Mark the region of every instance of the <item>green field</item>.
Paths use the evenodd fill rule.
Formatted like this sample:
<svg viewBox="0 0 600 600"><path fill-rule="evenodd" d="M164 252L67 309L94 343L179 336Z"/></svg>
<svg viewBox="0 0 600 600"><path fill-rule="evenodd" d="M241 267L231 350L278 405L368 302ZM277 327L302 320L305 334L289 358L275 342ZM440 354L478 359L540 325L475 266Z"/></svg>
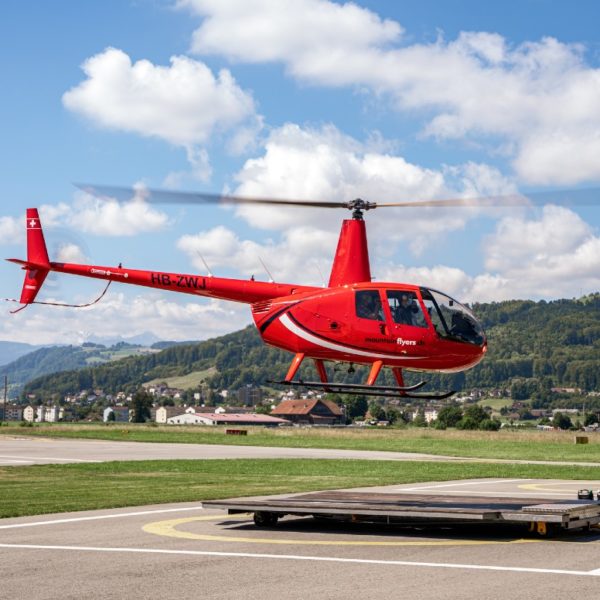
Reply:
<svg viewBox="0 0 600 600"><path fill-rule="evenodd" d="M590 443L586 445L574 445L574 432L555 432L502 430L498 432L462 431L452 430L443 431L416 428L396 429L326 429L280 428L276 429L248 428L248 436L228 436L222 427L176 426L155 426L126 424L94 425L47 425L32 427L0 427L0 433L16 435L38 435L52 437L99 439L119 441L163 442L294 447L299 448L311 447L316 448L417 452L439 455L489 459L566 461L600 463L600 434L587 434Z"/></svg>
<svg viewBox="0 0 600 600"><path fill-rule="evenodd" d="M197 501L220 498L300 492L319 490L484 477L580 479L584 481L598 478L598 467L569 467L554 465L516 465L512 464L368 461L358 460L266 459L262 460L198 460L113 462L90 464L46 465L0 468L0 517L6 517L174 502Z"/></svg>
<svg viewBox="0 0 600 600"><path fill-rule="evenodd" d="M159 385L165 382L169 387L186 390L199 388L206 378L218 373L215 367L210 367L210 368L198 371L194 371L184 376L177 376L154 379L144 383L145 386Z"/></svg>

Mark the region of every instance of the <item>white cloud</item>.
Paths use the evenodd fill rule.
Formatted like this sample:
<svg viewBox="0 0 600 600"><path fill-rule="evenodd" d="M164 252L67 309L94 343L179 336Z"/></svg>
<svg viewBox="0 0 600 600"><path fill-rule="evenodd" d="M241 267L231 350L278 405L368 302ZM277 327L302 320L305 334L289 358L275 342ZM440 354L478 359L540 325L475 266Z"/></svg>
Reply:
<svg viewBox="0 0 600 600"><path fill-rule="evenodd" d="M195 176L204 181L210 173L205 152L196 147L207 144L215 133L221 134L237 127L256 132L260 129L261 119L255 112L255 105L251 95L240 88L229 71L225 68L216 75L203 63L184 56L172 56L169 66L156 65L147 60L140 60L134 63L126 53L116 48L109 48L86 60L82 67L88 78L63 94L63 103L66 108L87 118L98 126L155 137L186 148Z"/></svg>
<svg viewBox="0 0 600 600"><path fill-rule="evenodd" d="M337 240L337 234L309 227L298 227L287 230L280 241L266 240L263 244L248 240L242 240L231 230L221 226L193 235L184 235L178 240L177 247L186 253L196 268L202 271L206 271L202 257L214 273L219 267L232 268L247 277L254 275L260 280L269 279L261 263L262 259L276 281L315 285L321 285L320 273L328 273Z"/></svg>
<svg viewBox="0 0 600 600"><path fill-rule="evenodd" d="M577 297L582 291L592 291L600 289L600 240L589 226L575 213L563 207L546 206L539 218L532 220L517 218L503 219L498 225L494 234L485 241L485 265L488 270L499 273L502 277L512 282L512 291L518 290L527 297Z"/></svg>
<svg viewBox="0 0 600 600"><path fill-rule="evenodd" d="M59 246L55 261L61 262L83 264L88 263L89 259L78 245L71 243L63 243Z"/></svg>
<svg viewBox="0 0 600 600"><path fill-rule="evenodd" d="M25 228L24 219L23 221L10 217L3 216L5 217L0 217L0 244L4 245L13 244L19 244L23 242L25 238L24 234Z"/></svg>
<svg viewBox="0 0 600 600"><path fill-rule="evenodd" d="M600 71L585 64L583 45L562 43L551 36L513 46L499 34L483 32L461 32L455 40L447 41L441 38L432 43L403 44L399 23L382 19L373 12L350 3L341 5L325 0L297 0L292 4L266 0L249 0L243 4L210 0L186 0L179 3L202 17L204 21L194 34L192 50L201 54L214 53L242 62L280 61L293 76L324 86L357 86L392 95L399 110L408 111L414 119L416 109L429 119L423 130L426 135L438 138L474 138L494 148L509 149L516 173L525 181L538 184L568 184L600 178L600 164L597 160L600 134Z"/></svg>
<svg viewBox="0 0 600 600"><path fill-rule="evenodd" d="M226 333L244 326L250 322L250 313L246 306L220 302L200 300L183 304L174 302L152 292L132 297L119 293L110 292L102 301L90 308L78 309L41 306L31 306L16 315L10 315L0 321L0 338L38 344L63 343L82 343L90 334L100 332L105 337L123 336L129 337L150 331L162 339L169 340L205 339ZM77 301L87 302L90 298L81 298Z"/></svg>
<svg viewBox="0 0 600 600"><path fill-rule="evenodd" d="M72 206L64 217L64 222L77 231L96 235L117 236L132 236L142 233L157 231L165 228L168 223L167 215L157 210L143 201L143 190L141 187L137 195L129 202L119 203L113 200L98 199L87 194L77 194Z"/></svg>
<svg viewBox="0 0 600 600"><path fill-rule="evenodd" d="M378 140L363 143L343 134L331 124L317 129L303 128L295 124L288 124L272 131L265 143L264 155L247 161L236 177L239 183L235 193L251 197L275 197L345 202L359 197L374 202L423 200L445 196L481 196L514 191L511 185L495 168L473 163L445 168L440 171L420 167L395 154L381 152L378 148L387 145ZM373 239L379 253L391 254L399 241L408 240L414 253L422 251L433 239L432 235L463 228L466 220L480 213L479 209L446 209L430 208L381 209L367 214L368 223L378 234ZM342 210L259 206L238 207L237 212L254 227L266 229L284 229L300 226L311 226L324 231L337 232L342 219L350 215Z"/></svg>
<svg viewBox="0 0 600 600"><path fill-rule="evenodd" d="M232 59L247 62L286 61L292 73L303 76L318 76L321 70L328 70L331 64L343 60L350 62L360 61L363 54L373 48L399 39L402 29L399 24L389 20L382 20L371 11L349 3L343 5L317 0L297 0L293 2L283 3L276 0L251 0L240 3L234 0L180 0L177 4L207 18L194 34L192 44L192 51L203 54L208 53L224 54Z"/></svg>

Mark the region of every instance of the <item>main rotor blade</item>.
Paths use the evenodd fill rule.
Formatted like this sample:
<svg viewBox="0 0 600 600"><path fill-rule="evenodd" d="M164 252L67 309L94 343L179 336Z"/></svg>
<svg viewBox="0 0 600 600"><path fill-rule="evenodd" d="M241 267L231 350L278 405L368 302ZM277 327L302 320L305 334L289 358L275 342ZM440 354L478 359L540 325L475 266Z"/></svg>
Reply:
<svg viewBox="0 0 600 600"><path fill-rule="evenodd" d="M392 202L365 202L361 200L342 202L237 196L237 195L141 188L75 183L74 185L85 192L102 199L113 199L123 202L139 198L151 204L212 204L237 205L250 204L336 208L371 210L377 208L470 207L486 208L519 206L523 207L540 206L551 204L563 206L600 206L600 188L591 188L519 193L479 197L453 198Z"/></svg>
<svg viewBox="0 0 600 600"><path fill-rule="evenodd" d="M147 188L137 188L103 185L74 183L76 187L87 193L102 199L114 199L121 202L130 201L135 198L139 198L149 203L164 204L253 204L303 206L327 208L348 208L347 203L339 202L327 202L307 200L250 197L221 194L197 192L177 191Z"/></svg>
<svg viewBox="0 0 600 600"><path fill-rule="evenodd" d="M375 208L396 207L410 208L415 207L497 207L524 206L542 206L548 204L552 204L564 206L600 206L600 188L585 188L578 189L517 193L505 195L425 200L394 202L375 202Z"/></svg>

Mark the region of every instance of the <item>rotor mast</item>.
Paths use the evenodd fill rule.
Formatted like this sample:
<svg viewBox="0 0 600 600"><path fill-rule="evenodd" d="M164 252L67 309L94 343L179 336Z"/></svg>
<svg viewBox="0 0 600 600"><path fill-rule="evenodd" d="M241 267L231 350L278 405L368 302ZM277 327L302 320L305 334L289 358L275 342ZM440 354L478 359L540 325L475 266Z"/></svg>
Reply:
<svg viewBox="0 0 600 600"><path fill-rule="evenodd" d="M336 287L356 283L371 282L371 277L366 230L365 223L363 219L363 211L375 208L376 204L357 199L347 203L347 207L352 211L352 219L347 219L343 221L329 281L329 287Z"/></svg>

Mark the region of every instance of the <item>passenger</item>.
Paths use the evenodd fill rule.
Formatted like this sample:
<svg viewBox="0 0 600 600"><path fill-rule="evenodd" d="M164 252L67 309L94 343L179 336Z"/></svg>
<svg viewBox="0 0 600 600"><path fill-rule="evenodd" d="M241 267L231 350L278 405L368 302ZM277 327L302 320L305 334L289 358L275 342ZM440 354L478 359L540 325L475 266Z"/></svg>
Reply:
<svg viewBox="0 0 600 600"><path fill-rule="evenodd" d="M412 298L409 298L409 294L402 294L400 301L400 305L395 309L395 322L399 324L404 324L414 326L415 324L415 315L418 311L418 309L415 305Z"/></svg>

